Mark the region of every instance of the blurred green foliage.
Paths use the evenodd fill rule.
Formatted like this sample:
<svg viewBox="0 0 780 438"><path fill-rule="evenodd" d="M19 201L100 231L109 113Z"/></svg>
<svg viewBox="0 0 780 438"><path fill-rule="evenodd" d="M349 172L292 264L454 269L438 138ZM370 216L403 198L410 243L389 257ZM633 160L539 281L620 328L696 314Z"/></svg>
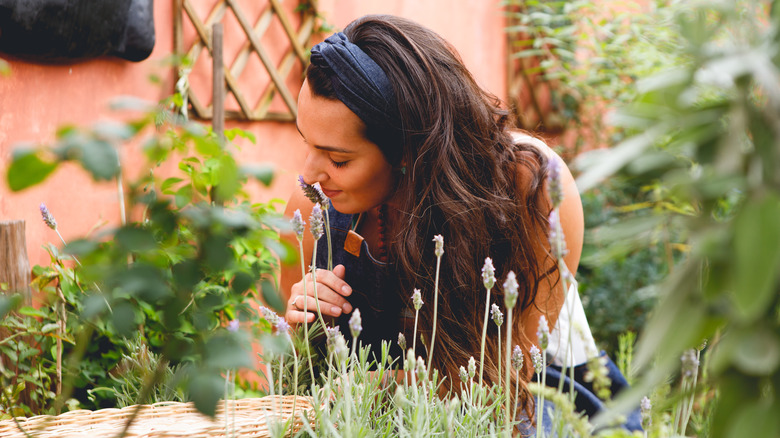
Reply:
<svg viewBox="0 0 780 438"><path fill-rule="evenodd" d="M14 191L40 184L66 161L77 161L96 181L121 179L121 166L116 148L129 141L141 142L149 171L132 181L123 181L125 209L133 217L121 226L99 230L90 236L70 242L61 252L51 245L52 264L35 268L35 287L42 292L43 308L24 307L8 314L18 303L3 302L3 325L19 336L0 345L5 363L15 364L2 374L4 388L16 387L21 380L36 387L29 394L37 399L22 400L19 393L9 393L2 405L21 407L26 414L59 411L67 398L76 397L82 407L93 408L117 405L137 396L137 402L152 401L160 388L159 381L179 366L181 396L194 401L200 411L211 415L224 387L223 370L252 366L250 335L245 330L229 331L223 328L228 321L241 320L256 337L271 329L259 326L256 305L262 300L275 308L281 307L274 280L278 260L295 260L295 252L278 241L278 229L288 226L272 203L250 203L243 187L252 179L268 186L273 175L269 165L241 165L234 156L236 148L230 141L240 135L254 142L252 134L237 130L226 131L224 140L201 125L182 119L162 109L167 103L152 106L127 97L116 102L114 107L140 112L141 118L128 122L101 122L90 128L63 127L57 134L57 140L50 147L16 150L7 173L7 182ZM134 339L146 346L157 367L140 379L118 376L132 351L129 346ZM56 400L52 399L56 357L63 356L63 387ZM56 352L53 346L55 334L64 340L63 352ZM174 163L174 175L164 163ZM36 378L45 373L49 381Z"/></svg>

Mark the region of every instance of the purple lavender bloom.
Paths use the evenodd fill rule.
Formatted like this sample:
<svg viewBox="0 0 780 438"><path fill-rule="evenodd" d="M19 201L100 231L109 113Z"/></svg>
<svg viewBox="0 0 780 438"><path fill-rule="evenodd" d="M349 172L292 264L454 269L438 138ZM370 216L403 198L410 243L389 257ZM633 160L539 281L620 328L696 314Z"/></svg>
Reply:
<svg viewBox="0 0 780 438"><path fill-rule="evenodd" d="M276 325L277 335L284 336L289 336L290 329L290 325L286 321L284 317L280 317L277 322Z"/></svg>
<svg viewBox="0 0 780 438"><path fill-rule="evenodd" d="M490 312L493 322L500 328L503 323L504 319L503 314L500 309L496 304L492 304L491 308L491 312Z"/></svg>
<svg viewBox="0 0 780 438"><path fill-rule="evenodd" d="M349 325L351 334L354 340L359 336L362 331L362 322L361 315L359 309L355 308L353 311L352 315L349 320Z"/></svg>
<svg viewBox="0 0 780 438"><path fill-rule="evenodd" d="M563 193L561 179L561 163L556 159L550 159L548 166L548 192L552 202L553 208L560 206L563 198Z"/></svg>
<svg viewBox="0 0 780 438"><path fill-rule="evenodd" d="M511 359L512 367L518 371L522 369L523 361L523 354L521 349L519 345L515 345L512 354Z"/></svg>
<svg viewBox="0 0 780 438"><path fill-rule="evenodd" d="M435 243L435 253L436 257L440 257L443 255L444 251L444 243L443 236L441 235L437 235L432 239Z"/></svg>
<svg viewBox="0 0 780 438"><path fill-rule="evenodd" d="M315 204L312 210L310 221L310 229L315 241L320 239L324 232L324 226L323 211L319 204Z"/></svg>
<svg viewBox="0 0 780 438"><path fill-rule="evenodd" d="M698 373L699 361L697 357L696 349L690 349L685 351L681 357L682 367L682 373L683 377L688 378L692 377Z"/></svg>
<svg viewBox="0 0 780 438"><path fill-rule="evenodd" d="M495 270L491 258L487 257L485 260L484 265L482 269L482 274L483 284L486 289L491 289L495 284Z"/></svg>
<svg viewBox="0 0 780 438"><path fill-rule="evenodd" d="M560 221L558 210L554 209L550 214L549 219L549 241L551 249L551 255L557 259L563 258L567 253L566 245Z"/></svg>
<svg viewBox="0 0 780 438"><path fill-rule="evenodd" d="M277 324L279 320L279 316L272 310L264 306L260 306L259 309L263 318L267 320L270 324L275 325Z"/></svg>
<svg viewBox="0 0 780 438"><path fill-rule="evenodd" d="M419 310L422 306L424 304L421 298L421 292L418 288L413 290L412 300L415 310Z"/></svg>
<svg viewBox="0 0 780 438"><path fill-rule="evenodd" d="M300 186L304 194L312 203L316 204L320 204L322 209L327 209L329 204L329 199L323 192L319 183L315 183L311 185L305 182L302 175L298 175L298 181Z"/></svg>
<svg viewBox="0 0 780 438"><path fill-rule="evenodd" d="M531 359L536 373L539 374L542 372L543 364L541 352L537 346L533 345L530 350Z"/></svg>
<svg viewBox="0 0 780 438"><path fill-rule="evenodd" d="M516 277L513 271L510 271L507 275L507 277L503 285L505 293L505 306L508 310L515 306L518 296L519 285L516 279Z"/></svg>
<svg viewBox="0 0 780 438"><path fill-rule="evenodd" d="M57 230L57 223L52 214L48 210L44 203L41 203L39 208L42 216L42 218L46 225L53 230Z"/></svg>
<svg viewBox="0 0 780 438"><path fill-rule="evenodd" d="M301 214L300 209L296 209L296 210L291 221L294 231L299 241L303 239L303 236L305 228L305 223L303 219Z"/></svg>
<svg viewBox="0 0 780 438"><path fill-rule="evenodd" d="M229 321L226 328L227 328L228 331L233 332L237 332L239 329L239 321L234 319L234 320Z"/></svg>
<svg viewBox="0 0 780 438"><path fill-rule="evenodd" d="M407 343L406 344L406 339L403 333L399 332L398 337L398 344L402 351L406 351Z"/></svg>

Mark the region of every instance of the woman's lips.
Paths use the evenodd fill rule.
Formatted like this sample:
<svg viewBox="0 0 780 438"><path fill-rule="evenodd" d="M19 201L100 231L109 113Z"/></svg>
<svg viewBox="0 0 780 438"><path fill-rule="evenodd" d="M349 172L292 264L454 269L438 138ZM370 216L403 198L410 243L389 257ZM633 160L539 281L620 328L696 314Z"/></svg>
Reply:
<svg viewBox="0 0 780 438"><path fill-rule="evenodd" d="M341 193L341 191L339 190L331 190L323 188L322 189L323 193L329 198L332 198Z"/></svg>

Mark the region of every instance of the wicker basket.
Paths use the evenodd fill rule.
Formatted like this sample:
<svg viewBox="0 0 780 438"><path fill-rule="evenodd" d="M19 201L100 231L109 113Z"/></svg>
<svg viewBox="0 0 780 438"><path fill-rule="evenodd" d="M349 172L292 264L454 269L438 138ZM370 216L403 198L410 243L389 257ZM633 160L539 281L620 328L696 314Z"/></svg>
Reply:
<svg viewBox="0 0 780 438"><path fill-rule="evenodd" d="M200 414L192 403L164 402L148 405L141 405L137 415L125 436L129 438L175 438L270 437L269 427L290 420L295 409L294 433L300 430L305 420L313 427L314 414L310 398L290 396L268 396L260 398L244 399L227 402L227 423L225 416L225 402L219 402L215 419ZM0 421L0 438L23 438L27 436L19 429L20 425L29 436L37 438L98 438L118 436L138 405L118 409L104 409L96 411L82 410L73 411L54 416L45 415L26 418L17 418L19 425L12 419Z"/></svg>

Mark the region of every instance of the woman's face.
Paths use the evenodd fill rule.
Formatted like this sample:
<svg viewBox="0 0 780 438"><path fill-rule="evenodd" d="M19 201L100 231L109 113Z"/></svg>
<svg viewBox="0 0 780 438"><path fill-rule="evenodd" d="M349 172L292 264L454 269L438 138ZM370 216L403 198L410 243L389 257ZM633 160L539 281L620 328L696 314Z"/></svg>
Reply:
<svg viewBox="0 0 780 438"><path fill-rule="evenodd" d="M305 81L299 94L298 107L297 127L308 147L308 152L303 169L303 180L309 184L319 182L324 192L330 199L335 209L342 213L349 214L364 212L385 202L390 198L394 184L393 169L378 147L364 136L365 126L361 119L339 100L332 100L317 96L312 93L307 81Z"/></svg>

